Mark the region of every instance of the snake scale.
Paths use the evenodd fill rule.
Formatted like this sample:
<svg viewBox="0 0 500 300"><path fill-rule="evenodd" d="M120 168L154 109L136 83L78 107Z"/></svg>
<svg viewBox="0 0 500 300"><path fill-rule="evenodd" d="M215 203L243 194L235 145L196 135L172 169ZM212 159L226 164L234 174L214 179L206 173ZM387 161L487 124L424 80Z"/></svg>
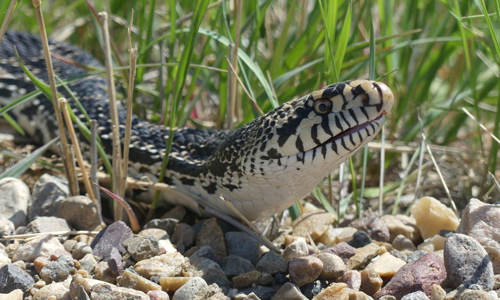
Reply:
<svg viewBox="0 0 500 300"><path fill-rule="evenodd" d="M169 160L166 183L195 199L203 199L203 204L196 201L189 203L167 192L162 194L162 200L196 209L198 205L209 205L223 212L234 214L220 198L231 202L243 215L252 220L275 214L295 203L308 193L337 166L374 138L381 128L394 102L393 94L385 84L366 80L356 80L332 84L297 99L287 102L235 131L181 128L175 129L173 146ZM14 53L14 45L20 54L21 60L38 78L47 81L45 63L39 37L27 33L7 32L0 47L0 103L6 104L35 89L20 67ZM129 175L137 177L147 175L151 178L158 176L169 132L168 128L133 117ZM98 130L103 144L107 150L111 149L111 125L109 117L106 79L98 76L91 76L69 84L69 88L78 97L88 114L98 121ZM9 112L37 143L46 143L58 134L51 102L42 95L32 100L16 106ZM87 73L80 65L102 68L101 64L89 54L78 48L66 43L50 41L55 73L63 80ZM84 117L73 102L69 101L74 112L84 122ZM120 105L119 112L120 125L125 123L125 111ZM60 93L67 96L67 92L61 89ZM71 64L67 61L73 61L78 64Z"/></svg>

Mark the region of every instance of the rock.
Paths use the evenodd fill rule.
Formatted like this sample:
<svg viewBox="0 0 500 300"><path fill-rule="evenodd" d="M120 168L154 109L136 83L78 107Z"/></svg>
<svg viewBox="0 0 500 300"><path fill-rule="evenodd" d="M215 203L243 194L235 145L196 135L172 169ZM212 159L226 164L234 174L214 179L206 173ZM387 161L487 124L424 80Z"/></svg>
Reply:
<svg viewBox="0 0 500 300"><path fill-rule="evenodd" d="M5 236L12 235L15 231L15 227L14 223L10 220L4 217L2 217L2 213L0 211L0 238Z"/></svg>
<svg viewBox="0 0 500 300"><path fill-rule="evenodd" d="M335 279L343 275L346 271L346 266L342 259L338 256L330 253L321 253L316 255L317 258L321 260L323 264L323 268L319 278L327 280Z"/></svg>
<svg viewBox="0 0 500 300"><path fill-rule="evenodd" d="M153 276L162 277L174 277L180 275L182 267L185 263L185 259L180 253L177 252L173 253L169 253L161 255L148 259L137 262L134 267L136 272L145 278L149 278Z"/></svg>
<svg viewBox="0 0 500 300"><path fill-rule="evenodd" d="M229 279L231 279L235 276L237 276L241 274L249 272L254 271L254 268L252 264L249 260L242 258L238 256L230 255L222 260L221 265L221 267L224 272Z"/></svg>
<svg viewBox="0 0 500 300"><path fill-rule="evenodd" d="M183 220L185 215L186 215L186 209L184 206L178 205L177 205L162 216L161 219L174 219L180 221L182 221Z"/></svg>
<svg viewBox="0 0 500 300"><path fill-rule="evenodd" d="M456 230L459 223L458 218L452 210L436 199L431 197L422 197L414 203L411 209L411 215L415 219L420 232L423 239L426 239L435 235L438 235L440 230L444 229L449 230Z"/></svg>
<svg viewBox="0 0 500 300"><path fill-rule="evenodd" d="M258 281L258 284L264 286L269 286L273 284L274 282L274 278L271 274L267 273L261 273L261 275Z"/></svg>
<svg viewBox="0 0 500 300"><path fill-rule="evenodd" d="M104 284L99 284L92 287L90 297L93 300L119 300L123 299L132 300L150 300L148 296L144 292L138 291L132 289L114 286L109 284L103 283Z"/></svg>
<svg viewBox="0 0 500 300"><path fill-rule="evenodd" d="M167 292L174 292L176 291L188 281L193 277L162 277L158 280L163 290Z"/></svg>
<svg viewBox="0 0 500 300"><path fill-rule="evenodd" d="M464 210L461 221L457 229L457 233L461 233L474 238L481 244L488 254L491 260L495 274L500 274L500 226L498 222L500 219L500 206L498 205L486 204L474 198L472 198Z"/></svg>
<svg viewBox="0 0 500 300"><path fill-rule="evenodd" d="M20 290L20 289L16 289L11 292L7 294L0 294L0 300L23 300L23 291Z"/></svg>
<svg viewBox="0 0 500 300"><path fill-rule="evenodd" d="M104 261L108 260L110 256L112 248L116 248L121 253L125 253L125 249L122 244L124 240L128 239L133 237L133 232L123 221L118 221L113 223L99 232L92 242L91 246L93 250L93 254L99 257Z"/></svg>
<svg viewBox="0 0 500 300"><path fill-rule="evenodd" d="M147 296L148 296L150 300L170 300L169 294L165 292L160 290L152 290L147 292Z"/></svg>
<svg viewBox="0 0 500 300"><path fill-rule="evenodd" d="M69 196L69 189L67 180L59 177L47 174L43 174L35 184L34 184L32 193L33 201L28 213L29 221L31 221L40 216L54 216L58 217L60 203Z"/></svg>
<svg viewBox="0 0 500 300"><path fill-rule="evenodd" d="M291 283L287 282L279 288L279 289L276 293L271 299L272 300L307 300L307 299L301 292L297 286Z"/></svg>
<svg viewBox="0 0 500 300"><path fill-rule="evenodd" d="M330 213L325 212L318 210L319 211L308 212L301 214L293 223L293 235L302 237L306 238L311 237L314 241L325 232L331 225L335 220L335 215Z"/></svg>
<svg viewBox="0 0 500 300"><path fill-rule="evenodd" d="M358 291L360 290L361 282L361 274L359 271L355 270L349 270L344 273L344 274L339 280L339 282L342 282L347 284L348 288L352 289L353 290Z"/></svg>
<svg viewBox="0 0 500 300"><path fill-rule="evenodd" d="M291 282L295 284L300 287L317 279L321 273L323 268L323 263L319 258L312 256L305 256L296 258L290 261L289 266L289 274Z"/></svg>
<svg viewBox="0 0 500 300"><path fill-rule="evenodd" d="M338 244L342 242L346 242L352 239L352 237L357 230L356 228L352 227L344 227L334 228L333 226L329 226L327 230L319 237L317 238L316 242L321 243L325 245L334 245Z"/></svg>
<svg viewBox="0 0 500 300"><path fill-rule="evenodd" d="M356 249L345 242L341 242L333 247L332 247L321 250L325 253L330 253L334 254L338 256L346 263L349 259L350 258L356 254Z"/></svg>
<svg viewBox="0 0 500 300"><path fill-rule="evenodd" d="M143 277L136 273L126 269L121 276L117 278L117 282L119 286L133 289L141 291L146 293L153 290L161 290L161 286Z"/></svg>
<svg viewBox="0 0 500 300"><path fill-rule="evenodd" d="M261 272L265 272L273 275L279 273L286 273L288 269L288 262L280 255L273 251L268 251L263 255L259 261L256 266L256 270Z"/></svg>
<svg viewBox="0 0 500 300"><path fill-rule="evenodd" d="M299 238L287 245L282 255L284 259L289 260L299 257L309 255L309 251L308 246L305 239L303 238Z"/></svg>
<svg viewBox="0 0 500 300"><path fill-rule="evenodd" d="M402 235L409 239L415 246L421 239L421 235L416 223L416 220L412 217L400 214L396 215L384 215L379 218L385 223L389 230L390 236L388 241L393 241L397 235Z"/></svg>
<svg viewBox="0 0 500 300"><path fill-rule="evenodd" d="M59 216L67 221L71 226L77 230L96 230L96 228L101 228L105 226L100 217L97 208L91 199L87 197L83 196L75 196L64 199L60 204L59 207Z"/></svg>
<svg viewBox="0 0 500 300"><path fill-rule="evenodd" d="M405 236L401 234L399 234L393 239L392 244L393 248L399 250L405 250L414 251L418 249L416 247L410 239Z"/></svg>
<svg viewBox="0 0 500 300"><path fill-rule="evenodd" d="M190 269L191 272L193 272L194 276L201 277L209 284L217 283L215 284L226 287L231 285L230 281L229 281L219 265L215 262L207 258L199 257L189 259L191 266L196 269Z"/></svg>
<svg viewBox="0 0 500 300"><path fill-rule="evenodd" d="M118 250L117 248L112 248L110 255L106 263L109 267L109 269L113 275L117 276L122 274L124 267L121 254Z"/></svg>
<svg viewBox="0 0 500 300"><path fill-rule="evenodd" d="M16 227L20 226L24 226L27 224L28 208L31 202L31 197L30 190L26 184L17 178L11 178L7 177L7 178L0 179L0 218L4 218L10 220Z"/></svg>
<svg viewBox="0 0 500 300"><path fill-rule="evenodd" d="M69 254L64 248L57 238L49 234L29 241L24 244L20 245L14 252L12 256L12 261L17 261L21 260L25 262L33 262L37 257L42 256L49 257L54 254L61 255Z"/></svg>
<svg viewBox="0 0 500 300"><path fill-rule="evenodd" d="M261 251L259 243L255 239L251 237L247 234L243 232L238 232L233 231L225 233L225 237L227 250L228 255L234 255L242 257L250 261L255 266L259 260L261 255Z"/></svg>
<svg viewBox="0 0 500 300"><path fill-rule="evenodd" d="M41 269L40 274L41 279L45 281L46 283L57 282L63 281L76 271L75 268L72 257L69 255L62 255L56 260L50 262Z"/></svg>
<svg viewBox="0 0 500 300"><path fill-rule="evenodd" d="M339 300L349 300L349 294L347 289L347 285L344 283L332 283L326 288L321 291L318 295L313 298L313 300L328 300L332 299Z"/></svg>
<svg viewBox="0 0 500 300"><path fill-rule="evenodd" d="M378 259L373 262L367 267L372 269L379 274L380 277L385 281L389 280L396 274L398 270L406 264L406 262L400 259L395 257L388 252L382 254Z"/></svg>
<svg viewBox="0 0 500 300"><path fill-rule="evenodd" d="M371 239L382 242L388 242L390 237L389 229L385 223L373 212L362 219L358 219L351 222L350 226L356 228L365 232L369 235Z"/></svg>
<svg viewBox="0 0 500 300"><path fill-rule="evenodd" d="M385 295L392 295L399 299L405 295L417 291L422 291L429 297L432 295L432 284L440 285L446 279L446 272L443 260L437 254L429 253L419 259L403 266L395 275L374 297L375 299L379 299Z"/></svg>
<svg viewBox="0 0 500 300"><path fill-rule="evenodd" d="M65 219L57 217L39 217L29 223L26 228L25 233L47 233L59 231L63 231L67 232L72 230L71 229Z"/></svg>
<svg viewBox="0 0 500 300"><path fill-rule="evenodd" d="M365 246L371 243L371 239L367 232L366 232L362 230L358 230L353 236L352 239L346 243L355 248L360 248Z"/></svg>
<svg viewBox="0 0 500 300"><path fill-rule="evenodd" d="M179 223L179 220L171 218L163 218L161 219L153 219L148 222L144 227L144 229L148 229L153 228L165 230L168 234L170 236L174 235L175 229Z"/></svg>
<svg viewBox="0 0 500 300"><path fill-rule="evenodd" d="M262 274L258 271L255 270L248 272L233 277L232 280L233 283L235 288L241 289L249 286L253 284L257 283L261 275Z"/></svg>
<svg viewBox="0 0 500 300"><path fill-rule="evenodd" d="M169 239L169 235L168 234L165 230L157 228L147 228L149 229L144 229L140 231L137 235L137 236L142 237L153 237L158 241L163 240L167 240Z"/></svg>
<svg viewBox="0 0 500 300"><path fill-rule="evenodd" d="M175 228L173 235L171 235L171 241L177 246L177 250L183 254L185 250L190 248L194 244L195 236L195 232L193 228L187 224L183 223L179 223Z"/></svg>
<svg viewBox="0 0 500 300"><path fill-rule="evenodd" d="M227 256L226 243L225 244L224 234L222 230L218 224L216 218L211 218L203 221L201 229L195 238L195 242L198 247L203 246L209 246L212 248L212 252L216 261L220 262L224 258Z"/></svg>
<svg viewBox="0 0 500 300"><path fill-rule="evenodd" d="M482 290L477 290L467 289L465 290L460 292L459 295L459 299L462 300L493 300L498 299L498 295L493 295L487 292Z"/></svg>
<svg viewBox="0 0 500 300"><path fill-rule="evenodd" d="M33 300L43 300L47 299L60 300L64 300L69 299L70 293L68 284L70 283L68 282L54 282L52 283L47 285L38 290L33 296Z"/></svg>
<svg viewBox="0 0 500 300"><path fill-rule="evenodd" d="M33 279L30 275L20 268L12 264L7 264L0 268L0 293L9 293L17 289L18 289L25 293L32 288L35 283Z"/></svg>
<svg viewBox="0 0 500 300"><path fill-rule="evenodd" d="M428 253L428 252L421 250L416 250L418 251L414 251L409 257L408 255L407 263L409 263L415 261L419 259Z"/></svg>
<svg viewBox="0 0 500 300"><path fill-rule="evenodd" d="M116 283L116 279L119 274L116 274L116 272L113 272L107 262L102 261L97 264L97 265L94 270L94 278L105 282L114 284Z"/></svg>
<svg viewBox="0 0 500 300"><path fill-rule="evenodd" d="M431 295L430 300L444 300L446 295L446 293L444 289L439 285L433 284L431 290Z"/></svg>
<svg viewBox="0 0 500 300"><path fill-rule="evenodd" d="M415 291L417 292L413 292L402 297L401 300L429 300L429 299L425 293L421 291Z"/></svg>
<svg viewBox="0 0 500 300"><path fill-rule="evenodd" d="M383 282L382 278L381 278L377 272L372 269L366 268L360 272L361 277L361 281L360 290L361 291L370 296L372 296L376 293L382 288Z"/></svg>
<svg viewBox="0 0 500 300"><path fill-rule="evenodd" d="M135 261L139 261L151 258L158 255L160 251L159 245L157 240L153 237L143 237L137 236L139 237L134 237L124 240L122 244Z"/></svg>
<svg viewBox="0 0 500 300"><path fill-rule="evenodd" d="M324 280L316 280L314 281L309 283L302 286L301 287L300 289L302 293L306 298L311 299L318 295L323 289L327 288L329 284Z"/></svg>
<svg viewBox="0 0 500 300"><path fill-rule="evenodd" d="M74 259L80 259L84 257L88 254L92 254L93 252L92 248L87 243L81 242L77 242L74 247L70 251Z"/></svg>
<svg viewBox="0 0 500 300"><path fill-rule="evenodd" d="M236 300L242 299L247 300L272 299L271 298L276 292L276 290L272 288L268 287L249 287L239 291L240 295L237 295L233 298Z"/></svg>
<svg viewBox="0 0 500 300"><path fill-rule="evenodd" d="M423 250L427 252L433 252L444 249L445 242L446 238L440 235L435 235L435 236L428 238L416 248L419 250Z"/></svg>
<svg viewBox="0 0 500 300"><path fill-rule="evenodd" d="M493 267L488 255L482 246L474 238L461 234L450 234L446 240L444 255L444 261L447 272L447 282L451 287L456 288L461 285L467 288L473 285L478 285L484 290L488 291L492 290L494 283L494 278Z"/></svg>
<svg viewBox="0 0 500 300"><path fill-rule="evenodd" d="M349 300L372 300L374 299L370 296L369 296L362 292L356 291L353 290L348 288Z"/></svg>
<svg viewBox="0 0 500 300"><path fill-rule="evenodd" d="M209 291L207 283L202 278L198 277L193 277L188 281L174 293L172 300L201 300L206 299Z"/></svg>
<svg viewBox="0 0 500 300"><path fill-rule="evenodd" d="M373 258L378 255L380 251L380 247L376 244L372 243L356 250L356 254L354 256L350 257L346 264L347 269L351 270L356 269L361 269L368 264L371 260Z"/></svg>
<svg viewBox="0 0 500 300"><path fill-rule="evenodd" d="M79 260L80 264L80 268L81 270L85 270L89 273L93 272L94 268L96 267L98 263L92 254L88 254L83 257L83 258Z"/></svg>

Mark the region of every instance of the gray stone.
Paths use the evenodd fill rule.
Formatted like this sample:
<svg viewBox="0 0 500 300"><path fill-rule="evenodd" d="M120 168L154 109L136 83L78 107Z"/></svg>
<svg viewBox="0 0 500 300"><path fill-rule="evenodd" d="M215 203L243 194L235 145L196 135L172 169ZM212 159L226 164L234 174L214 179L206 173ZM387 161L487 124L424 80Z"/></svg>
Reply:
<svg viewBox="0 0 500 300"><path fill-rule="evenodd" d="M57 238L49 234L29 241L24 244L18 246L15 250L12 256L12 260L17 261L21 260L25 262L33 262L37 257L42 256L49 257L52 255L62 255L69 254L64 248Z"/></svg>
<svg viewBox="0 0 500 300"><path fill-rule="evenodd" d="M242 232L227 232L225 235L226 244L228 255L234 255L242 257L249 260L253 265L257 264L260 258L261 254L259 243L255 239L251 237L247 234Z"/></svg>
<svg viewBox="0 0 500 300"><path fill-rule="evenodd" d="M492 290L494 283L494 279L493 266L487 253L483 247L473 238L463 234L456 233L448 236L446 240L444 252L444 261L447 272L447 281L451 287L456 288L461 285L467 288L473 285L478 285L484 290L488 291Z"/></svg>
<svg viewBox="0 0 500 300"><path fill-rule="evenodd" d="M20 268L12 264L7 264L0 268L0 293L9 293L17 289L19 289L25 293L32 288L35 282L33 278L26 272Z"/></svg>
<svg viewBox="0 0 500 300"><path fill-rule="evenodd" d="M8 235L12 235L15 231L15 227L14 223L10 220L4 217L0 217L0 238ZM1 216L1 212L0 214Z"/></svg>
<svg viewBox="0 0 500 300"><path fill-rule="evenodd" d="M418 249L416 247L410 239L401 234L395 237L392 242L392 246L397 250L407 250L414 251Z"/></svg>
<svg viewBox="0 0 500 300"><path fill-rule="evenodd" d="M93 254L99 257L105 261L109 259L112 249L114 248L118 249L123 254L126 250L122 244L124 240L128 239L133 237L133 232L123 221L118 221L113 223L99 232L92 242L91 246L93 250Z"/></svg>
<svg viewBox="0 0 500 300"><path fill-rule="evenodd" d="M123 241L123 244L134 260L139 261L153 257L159 254L160 250L157 240L153 237L133 237Z"/></svg>
<svg viewBox="0 0 500 300"><path fill-rule="evenodd" d="M282 256L278 254L273 251L269 251L264 254L256 265L256 269L261 272L265 272L273 275L277 273L286 273L288 269L288 262Z"/></svg>
<svg viewBox="0 0 500 300"><path fill-rule="evenodd" d="M8 219L17 227L26 225L27 223L28 206L30 205L31 199L30 190L26 184L17 178L4 178L0 180L0 217Z"/></svg>
<svg viewBox="0 0 500 300"><path fill-rule="evenodd" d="M46 233L60 231L72 231L65 219L50 216L50 217L43 216L45 217L38 217L27 225L25 233Z"/></svg>
<svg viewBox="0 0 500 300"><path fill-rule="evenodd" d="M213 257L215 261L219 262L227 256L226 243L225 244L224 234L222 230L218 224L216 218L211 218L203 221L202 224L201 229L196 236L195 240L196 246L200 247L203 246L210 246L212 250Z"/></svg>
<svg viewBox="0 0 500 300"><path fill-rule="evenodd" d="M308 246L304 238L299 238L289 244L284 250L282 255L284 259L289 260L299 257L309 255L309 251Z"/></svg>
<svg viewBox="0 0 500 300"><path fill-rule="evenodd" d="M187 224L183 223L179 223L175 228L173 235L171 235L171 239L172 243L176 245L179 252L183 253L188 249L194 244L195 236L195 232L193 228Z"/></svg>
<svg viewBox="0 0 500 300"><path fill-rule="evenodd" d="M64 199L60 204L59 207L59 216L67 221L71 226L77 230L94 230L99 227L104 226L98 213L97 207L95 205L92 200L87 197L83 196L75 196Z"/></svg>
<svg viewBox="0 0 500 300"><path fill-rule="evenodd" d="M148 296L143 292L128 288L119 287L107 284L99 284L92 287L91 292L91 296L90 296L92 300L120 300L124 299L131 300L150 300Z"/></svg>
<svg viewBox="0 0 500 300"><path fill-rule="evenodd" d="M378 241L385 242L389 241L390 235L389 229L385 223L373 212L371 214L361 219L358 219L352 222L351 222L350 226L358 229L367 232L371 239Z"/></svg>
<svg viewBox="0 0 500 300"><path fill-rule="evenodd" d="M198 277L193 277L175 292L173 296L172 300L202 300L208 298L209 289L207 283L202 278Z"/></svg>
<svg viewBox="0 0 500 300"><path fill-rule="evenodd" d="M338 256L346 263L349 259L350 258L356 254L356 248L352 247L352 246L345 242L340 242L333 247L327 248L322 250L321 252L330 253L334 254Z"/></svg>
<svg viewBox="0 0 500 300"><path fill-rule="evenodd" d="M241 257L232 255L230 255L222 260L221 265L221 267L224 272L229 279L230 279L235 276L237 276L244 273L250 272L254 270L254 267L250 261Z"/></svg>
<svg viewBox="0 0 500 300"><path fill-rule="evenodd" d="M320 259L323 264L323 268L321 273L319 277L321 279L335 279L343 275L346 271L346 266L342 259L336 255L329 253L320 253L315 256Z"/></svg>
<svg viewBox="0 0 500 300"><path fill-rule="evenodd" d="M173 235L176 227L179 223L179 220L171 218L163 218L161 219L153 219L148 222L144 227L144 229L155 228L164 230L171 236Z"/></svg>
<svg viewBox="0 0 500 300"><path fill-rule="evenodd" d="M85 270L89 273L93 272L98 263L97 261L92 254L88 254L78 261L80 261L80 268L81 270Z"/></svg>
<svg viewBox="0 0 500 300"><path fill-rule="evenodd" d="M271 299L274 300L307 300L307 297L305 297L297 286L293 284L288 282L283 285L276 293Z"/></svg>
<svg viewBox="0 0 500 300"><path fill-rule="evenodd" d="M429 297L431 297L433 284L440 285L446 278L446 270L442 258L434 253L428 253L419 259L403 266L395 275L374 297L375 299L379 299L383 296L388 295L392 295L399 299L407 294L418 291L422 291Z"/></svg>
<svg viewBox="0 0 500 300"><path fill-rule="evenodd" d="M189 260L191 265L195 268L194 272L195 276L201 277L209 284L215 283L220 286L224 286L226 287L231 285L230 281L229 281L224 272L219 265L215 262L209 259L201 257L189 258Z"/></svg>
<svg viewBox="0 0 500 300"><path fill-rule="evenodd" d="M29 221L31 221L40 216L58 216L60 203L69 196L69 189L67 180L59 177L47 174L43 174L33 186L33 194L32 192L33 201L28 213Z"/></svg>
<svg viewBox="0 0 500 300"><path fill-rule="evenodd" d="M47 285L43 287L34 294L32 299L35 300L44 300L48 299L61 300L65 300L70 298L70 292L65 282L54 282L52 283Z"/></svg>
<svg viewBox="0 0 500 300"><path fill-rule="evenodd" d="M349 245L355 248L360 248L365 246L371 243L371 239L368 233L362 230L358 230L353 236L352 239L347 242Z"/></svg>
<svg viewBox="0 0 500 300"><path fill-rule="evenodd" d="M72 257L68 255L61 255L57 260L49 262L48 264L44 266L40 272L40 276L46 283L57 282L63 281L76 271L75 268Z"/></svg>
<svg viewBox="0 0 500 300"><path fill-rule="evenodd" d="M420 291L415 291L417 292L413 292L402 297L401 300L429 300L429 298L424 292Z"/></svg>

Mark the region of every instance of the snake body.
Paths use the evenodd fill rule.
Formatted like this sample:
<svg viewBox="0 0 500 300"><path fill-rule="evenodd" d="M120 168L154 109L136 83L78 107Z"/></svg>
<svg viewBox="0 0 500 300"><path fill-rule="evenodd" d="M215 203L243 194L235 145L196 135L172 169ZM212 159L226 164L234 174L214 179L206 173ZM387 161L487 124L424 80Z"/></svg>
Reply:
<svg viewBox="0 0 500 300"><path fill-rule="evenodd" d="M378 133L394 102L391 90L383 83L364 80L356 80L332 84L294 100L287 102L235 131L176 128L165 182L195 200L189 203L171 193L162 193L163 200L196 209L198 205L211 207L226 213L234 214L220 198L231 202L243 215L252 220L277 213L301 199L337 166L351 156ZM8 103L35 89L20 67L14 53L14 45L20 55L22 63L41 80L47 81L45 63L39 37L27 33L7 32L0 47L0 104ZM169 134L168 128L133 117L129 174L136 177L147 175L153 178L158 176L165 151L165 142ZM91 76L69 84L69 88L80 101L91 118L97 120L99 135L106 149L111 149L111 130L106 79L96 76ZM29 135L39 143L46 143L58 134L51 101L43 96L38 96L32 100L16 106L10 112ZM89 54L69 44L50 41L53 57L54 71L62 80L88 73L81 65L103 68L101 64ZM82 121L87 122L73 101L69 101L74 112ZM119 124L125 124L125 110L119 105ZM67 95L66 91L60 89L60 93Z"/></svg>

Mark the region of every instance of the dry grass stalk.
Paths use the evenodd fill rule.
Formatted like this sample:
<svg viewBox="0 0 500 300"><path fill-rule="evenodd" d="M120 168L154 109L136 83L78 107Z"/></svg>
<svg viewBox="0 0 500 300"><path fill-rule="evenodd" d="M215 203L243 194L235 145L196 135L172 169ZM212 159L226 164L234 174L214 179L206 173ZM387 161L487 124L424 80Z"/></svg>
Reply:
<svg viewBox="0 0 500 300"><path fill-rule="evenodd" d="M118 111L117 107L115 86L113 72L113 65L111 53L109 30L108 21L108 16L106 12L100 12L99 15L101 21L103 37L104 51L106 71L108 87L110 113L112 128L112 138L113 142L112 153L113 185L113 192L117 193L121 190L120 183L122 171L122 166L121 147L119 127ZM123 208L114 202L114 221L123 219Z"/></svg>
<svg viewBox="0 0 500 300"><path fill-rule="evenodd" d="M75 132L73 124L67 108L67 102L65 98L60 98L59 101L61 110L63 114L66 124L74 149L76 159L80 168L80 172L82 173L82 177L85 187L90 199L93 201L96 206L98 206L90 180L89 176L87 175L87 171L84 164L84 160L79 146L79 142Z"/></svg>
<svg viewBox="0 0 500 300"><path fill-rule="evenodd" d="M132 106L134 90L134 84L135 80L136 70L137 55L138 51L137 47L132 47L132 40L131 35L133 16L133 10L132 13L130 24L128 31L129 45L129 50L130 54L129 61L130 66L129 75L129 83L127 93L127 111L125 129L124 143L123 150L123 161L122 172L120 180L121 181L120 188L121 188L118 193L119 196L124 197L126 185L127 171L128 167L129 155L129 148L131 136L132 120Z"/></svg>
<svg viewBox="0 0 500 300"><path fill-rule="evenodd" d="M41 6L41 0L33 0L32 3L36 11L37 20L40 31L40 36L42 44L50 86L52 96L52 100L60 138L61 142L62 155L70 189L71 195L77 195L78 193L77 182L74 169L72 167L72 161L71 156L68 150L68 141L64 127L61 114L59 107L57 96L58 95L54 75L53 67L50 52L47 34L46 33L44 21Z"/></svg>
<svg viewBox="0 0 500 300"><path fill-rule="evenodd" d="M14 10L16 3L20 0L11 0L8 9L5 14L5 17L2 24L0 28L0 43L6 31Z"/></svg>

